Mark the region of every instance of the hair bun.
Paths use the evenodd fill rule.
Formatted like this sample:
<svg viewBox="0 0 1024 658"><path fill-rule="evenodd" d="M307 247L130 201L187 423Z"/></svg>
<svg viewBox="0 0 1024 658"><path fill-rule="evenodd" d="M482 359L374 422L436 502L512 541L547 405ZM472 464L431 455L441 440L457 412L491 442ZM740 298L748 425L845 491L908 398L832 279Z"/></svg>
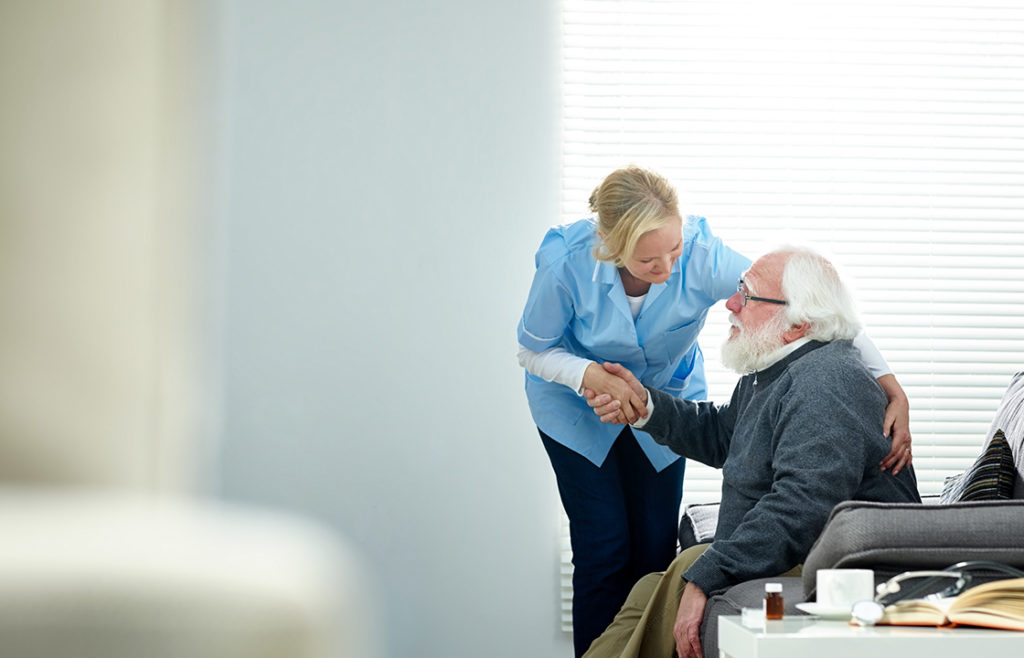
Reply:
<svg viewBox="0 0 1024 658"><path fill-rule="evenodd" d="M589 198L588 203L591 211L596 213L598 212L599 196L600 185L594 189Z"/></svg>

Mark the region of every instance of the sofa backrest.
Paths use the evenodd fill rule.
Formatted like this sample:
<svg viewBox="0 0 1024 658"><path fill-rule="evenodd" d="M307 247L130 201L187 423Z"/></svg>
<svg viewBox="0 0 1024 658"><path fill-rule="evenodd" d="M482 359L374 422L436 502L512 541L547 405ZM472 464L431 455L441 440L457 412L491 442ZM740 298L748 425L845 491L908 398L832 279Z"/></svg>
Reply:
<svg viewBox="0 0 1024 658"><path fill-rule="evenodd" d="M942 569L962 561L993 561L1024 569L1024 500L992 500L941 505L924 505L913 503L883 503L863 501L845 501L834 508L824 529L805 560L802 576L805 594L810 598L815 593L817 570L831 568L869 568L875 571L877 583L904 571Z"/></svg>
<svg viewBox="0 0 1024 658"><path fill-rule="evenodd" d="M1013 494L1014 499L1024 499L1024 371L1015 374L1006 390L987 433L986 438L986 447L997 429L1003 430L1014 457L1015 466L1017 471Z"/></svg>

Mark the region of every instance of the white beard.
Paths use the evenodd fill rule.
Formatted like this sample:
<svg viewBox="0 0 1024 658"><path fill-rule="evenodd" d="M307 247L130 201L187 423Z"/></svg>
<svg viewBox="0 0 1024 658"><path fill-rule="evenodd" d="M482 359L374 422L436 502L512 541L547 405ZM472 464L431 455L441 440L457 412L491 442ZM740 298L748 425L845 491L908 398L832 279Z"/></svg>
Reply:
<svg viewBox="0 0 1024 658"><path fill-rule="evenodd" d="M781 336L787 327L784 313L780 313L757 329L752 331L744 329L733 315L729 316L729 323L740 331L735 336L728 338L721 348L722 364L740 374L745 374L766 368L778 360L777 353L785 344Z"/></svg>

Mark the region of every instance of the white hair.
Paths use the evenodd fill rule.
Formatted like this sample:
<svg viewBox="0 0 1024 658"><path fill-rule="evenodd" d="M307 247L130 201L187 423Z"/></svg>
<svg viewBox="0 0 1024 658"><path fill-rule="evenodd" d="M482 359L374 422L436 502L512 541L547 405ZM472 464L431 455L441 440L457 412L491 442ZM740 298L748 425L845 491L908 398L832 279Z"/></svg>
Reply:
<svg viewBox="0 0 1024 658"><path fill-rule="evenodd" d="M785 316L792 325L808 324L807 338L826 342L843 339L852 339L861 331L861 325L856 313L852 297L833 265L823 256L812 250L804 248L786 247L775 252L788 256L782 274L782 293L788 304L785 308Z"/></svg>

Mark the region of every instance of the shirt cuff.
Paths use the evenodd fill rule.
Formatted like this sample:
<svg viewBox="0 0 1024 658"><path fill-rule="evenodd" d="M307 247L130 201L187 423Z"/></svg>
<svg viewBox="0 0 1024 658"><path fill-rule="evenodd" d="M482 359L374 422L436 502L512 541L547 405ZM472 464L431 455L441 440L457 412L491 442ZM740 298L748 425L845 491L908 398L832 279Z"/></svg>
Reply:
<svg viewBox="0 0 1024 658"><path fill-rule="evenodd" d="M646 407L647 411L647 415L633 423L630 425L635 429L642 429L650 418L654 408L653 397L651 395L649 390L645 389L648 397Z"/></svg>

